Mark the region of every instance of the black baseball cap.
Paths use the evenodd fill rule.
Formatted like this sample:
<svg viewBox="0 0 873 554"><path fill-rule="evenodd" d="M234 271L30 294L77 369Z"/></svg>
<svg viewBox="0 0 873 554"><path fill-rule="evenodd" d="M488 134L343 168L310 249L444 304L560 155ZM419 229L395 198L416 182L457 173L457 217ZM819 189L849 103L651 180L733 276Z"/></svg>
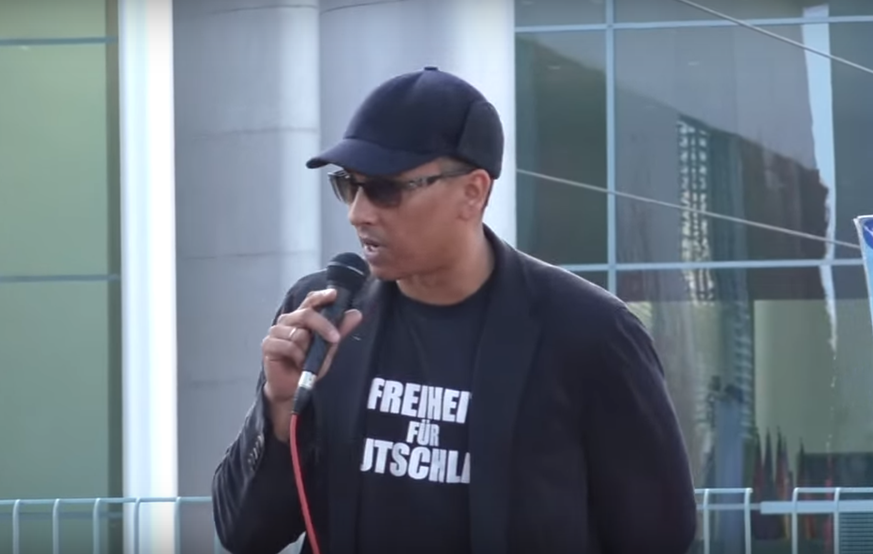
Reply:
<svg viewBox="0 0 873 554"><path fill-rule="evenodd" d="M504 140L502 125L495 107L471 84L456 76L433 67L427 67L422 70L397 76L382 84L369 94L352 118L341 141L307 163L308 168L319 168L330 164L373 176L397 175L441 157L453 157L488 172L494 180L501 174Z"/></svg>

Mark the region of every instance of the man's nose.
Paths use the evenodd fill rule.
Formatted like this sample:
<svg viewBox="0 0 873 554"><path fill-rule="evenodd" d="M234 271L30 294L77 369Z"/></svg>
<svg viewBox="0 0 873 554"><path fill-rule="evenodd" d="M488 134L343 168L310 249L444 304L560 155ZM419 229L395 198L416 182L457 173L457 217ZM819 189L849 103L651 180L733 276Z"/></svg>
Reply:
<svg viewBox="0 0 873 554"><path fill-rule="evenodd" d="M348 215L349 221L353 227L371 225L376 222L378 210L369 199L362 189L358 189L353 200L349 206Z"/></svg>

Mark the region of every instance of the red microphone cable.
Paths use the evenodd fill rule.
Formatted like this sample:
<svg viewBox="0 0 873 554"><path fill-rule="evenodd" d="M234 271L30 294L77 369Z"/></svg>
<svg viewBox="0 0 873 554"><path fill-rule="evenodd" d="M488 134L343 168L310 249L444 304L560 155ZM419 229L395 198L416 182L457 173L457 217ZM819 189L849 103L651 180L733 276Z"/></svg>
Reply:
<svg viewBox="0 0 873 554"><path fill-rule="evenodd" d="M294 406L290 422L290 431L289 438L294 476L301 510L304 520L308 540L313 554L321 554L320 548L314 526L304 485L302 465L300 458L298 438L299 415L310 399L311 388L305 387L298 387L295 397Z"/></svg>
<svg viewBox="0 0 873 554"><path fill-rule="evenodd" d="M297 388L294 395L289 437L293 469L302 514L309 543L313 554L320 554L320 548L313 523L304 483L298 433L299 419L310 401L318 372L327 356L330 346L327 341L316 335L301 369ZM346 252L333 257L326 268L327 286L337 291L335 301L324 308L322 312L326 319L337 324L350 306L355 295L361 288L369 275L369 267L366 261L357 254Z"/></svg>

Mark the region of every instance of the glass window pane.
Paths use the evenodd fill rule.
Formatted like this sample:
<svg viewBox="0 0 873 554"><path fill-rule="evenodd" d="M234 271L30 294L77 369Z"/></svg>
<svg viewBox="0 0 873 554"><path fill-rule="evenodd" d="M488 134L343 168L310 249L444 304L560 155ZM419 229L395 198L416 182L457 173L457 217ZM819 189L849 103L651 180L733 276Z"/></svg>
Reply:
<svg viewBox="0 0 873 554"><path fill-rule="evenodd" d="M120 358L119 351L120 288L118 282L47 283L0 284L0 389L0 443L7 455L0 456L0 498L100 497L120 493L120 403ZM60 326L58 332L43 332L52 319Z"/></svg>
<svg viewBox="0 0 873 554"><path fill-rule="evenodd" d="M120 288L117 282L0 284L0 411L0 440L4 454L0 458L0 498L77 498L122 496L120 310ZM51 505L23 508L19 541L23 552L47 552L51 550ZM91 506L63 506L59 531L64 545L90 545L92 537ZM111 551L118 551L122 521L103 520L100 541ZM0 509L0 517L7 525L0 524L0 544L11 544L12 536L8 509ZM41 331L51 317L60 322L61 331L47 335Z"/></svg>
<svg viewBox="0 0 873 554"><path fill-rule="evenodd" d="M603 23L605 19L605 0L515 0L515 17L517 26L530 26L592 24Z"/></svg>
<svg viewBox="0 0 873 554"><path fill-rule="evenodd" d="M619 272L618 293L649 328L660 354L690 456L696 487L732 488L753 487L754 501L788 499L794 486L868 486L873 478L873 436L870 432L873 410L868 394L873 387L871 316L861 266L827 268L690 270ZM756 551L779 552L765 548L787 538L781 518L753 515ZM721 513L712 529L716 546L743 538L743 518L739 512L736 518ZM822 539L828 522L821 517L803 519L802 548ZM715 503L742 503L741 497L719 497Z"/></svg>
<svg viewBox="0 0 873 554"><path fill-rule="evenodd" d="M16 76L0 85L0 238L0 275L106 274L118 271L116 251L118 200L115 46L79 45L72 46L0 47L0 74Z"/></svg>
<svg viewBox="0 0 873 554"><path fill-rule="evenodd" d="M517 34L517 165L521 169L606 189L606 136L604 52L604 34L600 32ZM517 180L518 245L521 249L549 262L560 264L606 263L606 194L519 174Z"/></svg>
<svg viewBox="0 0 873 554"><path fill-rule="evenodd" d="M0 39L17 39L103 37L109 35L116 35L117 24L116 19L115 2L104 0L7 0L0 5Z"/></svg>
<svg viewBox="0 0 873 554"><path fill-rule="evenodd" d="M733 18L742 19L787 18L815 18L831 16L852 16L873 15L873 3L868 0L757 0L748 1L728 0L693 0L697 4ZM706 11L681 3L676 0L614 0L616 22L706 20L717 20L721 18Z"/></svg>
<svg viewBox="0 0 873 554"><path fill-rule="evenodd" d="M694 268L684 269L632 271L618 270L618 286L620 297L627 302L660 302L760 300L823 300L832 297L838 299L866 299L867 292L863 265L845 265L847 266L745 268L727 269Z"/></svg>
<svg viewBox="0 0 873 554"><path fill-rule="evenodd" d="M717 213L813 235L857 243L851 221L857 214L873 212L873 189L869 180L869 145L873 143L872 109L873 81L869 75L744 28L722 27L616 31L616 177L618 190L688 208ZM617 199L617 259L622 262L789 259L818 259L829 256L858 257L858 250L830 246L823 242L748 226L630 199ZM873 24L835 24L775 27L770 30L864 65L873 65Z"/></svg>
<svg viewBox="0 0 873 554"><path fill-rule="evenodd" d="M754 464L756 434L763 441L769 436L775 447L778 437L784 438L789 466L797 479L800 447L811 460L832 453L873 453L873 436L869 432L873 411L868 392L873 389L871 316L861 266L817 268L687 270L618 272L618 294L647 325L661 354L670 388L694 464L695 482L698 487L752 487L761 474ZM865 454L832 476L834 486L867 486L873 473L873 454ZM801 475L809 486L824 486L827 476L820 473ZM761 493L775 500L777 492Z"/></svg>

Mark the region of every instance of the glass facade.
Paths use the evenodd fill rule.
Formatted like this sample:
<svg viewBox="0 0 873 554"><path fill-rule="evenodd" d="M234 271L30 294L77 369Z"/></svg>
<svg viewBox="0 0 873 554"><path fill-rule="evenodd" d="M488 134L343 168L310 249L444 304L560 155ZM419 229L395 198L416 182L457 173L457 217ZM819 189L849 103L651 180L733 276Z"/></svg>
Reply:
<svg viewBox="0 0 873 554"><path fill-rule="evenodd" d="M755 0L698 0L719 15L672 0L614 0L575 2L516 0L517 27L518 243L521 248L602 285L622 297L647 324L658 345L687 442L697 487L754 487L755 501L788 499L794 486L869 486L873 480L873 355L871 323L860 254L852 218L873 211L873 191L868 168L873 139L873 76L828 57L842 58L867 67L873 66L873 3L862 0ZM755 552L788 552L790 528L780 517L754 517ZM742 516L722 515L712 520L719 553L742 553ZM803 516L799 525L804 552L827 549L830 518ZM730 18L749 21L766 32L737 25Z"/></svg>
<svg viewBox="0 0 873 554"><path fill-rule="evenodd" d="M115 2L104 0L30 0L0 3L0 93L0 446L0 498L106 497L121 494L120 325L120 291L117 42ZM42 551L52 541L46 518L31 514L22 514L22 549ZM66 541L80 535L90 541L89 521L64 523L60 530ZM8 544L11 526L2 524L8 513L0 513L0 544Z"/></svg>

